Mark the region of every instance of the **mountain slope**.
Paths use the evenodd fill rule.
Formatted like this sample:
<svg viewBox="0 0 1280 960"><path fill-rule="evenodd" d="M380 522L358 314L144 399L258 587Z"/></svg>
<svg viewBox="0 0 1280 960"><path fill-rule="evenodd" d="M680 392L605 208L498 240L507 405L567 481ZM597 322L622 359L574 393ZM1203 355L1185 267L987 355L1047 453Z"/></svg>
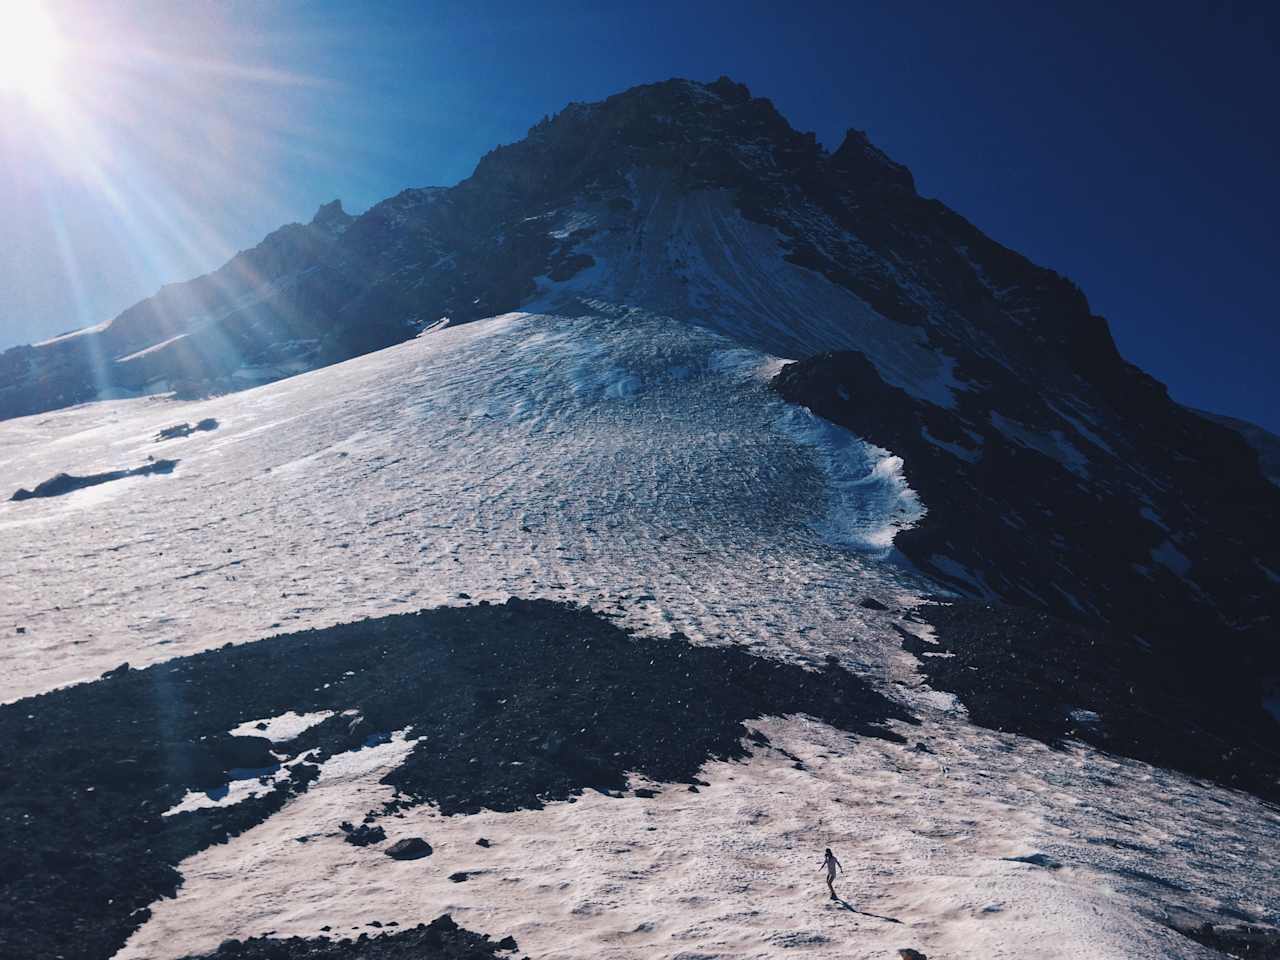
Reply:
<svg viewBox="0 0 1280 960"><path fill-rule="evenodd" d="M485 155L471 177L451 189L408 190L353 219L331 204L308 226L288 226L208 277L166 289L99 330L4 354L0 416L30 413L122 389L208 391L274 378L400 342L442 320L455 324L517 308L575 311L575 304L623 304L708 327L749 348L805 361L779 382L784 396L904 457L932 515L897 544L923 573L965 595L1035 607L1116 632L1124 641L1155 653L1153 672L1194 677L1238 726L1269 729L1256 678L1280 674L1280 500L1241 436L1173 404L1163 386L1124 360L1077 286L994 242L939 202L918 196L910 174L853 130L833 153L791 128L768 101L723 78L709 85L675 81L635 88L597 104L576 104L531 128L528 138Z"/></svg>
<svg viewBox="0 0 1280 960"><path fill-rule="evenodd" d="M1204 417L1228 427L1242 435L1257 454L1263 473L1274 483L1280 486L1280 437L1253 423L1228 416L1201 411L1196 411Z"/></svg>
<svg viewBox="0 0 1280 960"><path fill-rule="evenodd" d="M615 262L611 289L658 312L732 324L734 334L779 356L800 356L864 341L867 324L887 341L883 363L895 363L923 390L918 364L941 365L957 306L966 315L955 334L978 347L993 337L1033 357L1012 323L991 317L983 275L1000 285L1004 311L1035 310L1034 339L1039 347L1066 350L1101 381L1123 369L1105 330L1073 286L994 245L939 203L916 198L909 173L885 158L854 130L832 155L789 126L770 104L725 79L706 85L675 81L632 89L598 104L576 104L531 129L526 139L486 154L471 177L450 189L408 190L353 219L331 203L307 226L289 225L207 277L167 288L102 327L4 355L6 391L0 416L23 415L82 401L98 389L157 390L180 383L190 389L226 389L236 370L265 378L351 356L408 338L442 317L461 322L518 308L536 292L582 275L594 261L584 242L604 243ZM780 251L791 262L816 269L840 289L814 283L805 271L781 271L773 262ZM802 289L812 304L771 297L779 284Z"/></svg>
<svg viewBox="0 0 1280 960"><path fill-rule="evenodd" d="M978 725L921 667L957 654L923 621L930 584L884 545L924 517L895 457L784 401L768 384L781 364L709 331L631 309L568 315L515 314L429 333L408 343L284 381L206 401L120 400L14 421L0 428L4 480L43 475L75 458L85 471L154 453L180 461L170 475L130 477L56 497L0 504L0 603L23 629L4 646L2 725L12 746L0 767L0 848L24 869L5 888L4 948L18 955L165 959L212 952L227 938L356 936L428 921L447 911L469 929L516 940L530 956L784 955L881 957L910 942L927 954L977 959L1019 943L1050 957L1208 957L1181 929L1267 923L1279 891L1265 851L1280 843L1280 818L1261 800L1067 737L1052 745ZM707 756L695 736L726 701L748 722L741 748ZM860 685L877 693L883 733L866 737L848 719ZM816 869L823 845L842 856L845 906L829 901ZM811 668L808 706L775 689L779 660ZM719 648L733 671L679 662L686 643ZM395 861L383 852L393 841L419 836L434 848L423 860ZM341 824L381 827L387 839L355 846ZM212 420L217 428L157 441L171 423ZM1016 693L1004 669L983 664L983 684ZM856 676L846 689L822 677L836 666ZM73 885L32 887L42 868ZM579 602L578 613L511 597Z"/></svg>
<svg viewBox="0 0 1280 960"><path fill-rule="evenodd" d="M1280 726L1262 705L1280 668L1280 495L1239 433L1174 404L1160 384L1124 361L1076 286L983 236L854 131L829 153L738 84L654 83L565 111L482 159L472 177L450 189L408 190L353 218L331 203L309 225L288 225L210 276L167 288L107 325L0 356L0 498L24 488L50 494L0 503L0 605L14 620L1 654L0 721L16 745L0 766L0 848L28 867L4 895L6 947L51 957L173 958L213 952L225 938L349 936L452 914L470 930L516 939L532 956L883 955L910 944L932 955L985 958L1017 946L1048 957L1206 957L1276 933ZM847 863L847 902L824 901L814 854L832 845ZM430 857L396 861L383 848L410 835L430 841ZM125 856L141 881L116 897L107 865Z"/></svg>

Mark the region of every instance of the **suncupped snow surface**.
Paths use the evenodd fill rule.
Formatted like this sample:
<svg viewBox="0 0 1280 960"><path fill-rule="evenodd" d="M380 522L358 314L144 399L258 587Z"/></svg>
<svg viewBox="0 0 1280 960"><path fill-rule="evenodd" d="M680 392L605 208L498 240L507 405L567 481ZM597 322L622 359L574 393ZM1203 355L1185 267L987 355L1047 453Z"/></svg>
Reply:
<svg viewBox="0 0 1280 960"><path fill-rule="evenodd" d="M18 488L61 472L93 472L174 452L183 460L172 476L130 478L52 500L0 505L0 603L26 631L3 649L0 695L8 699L96 675L125 661L137 665L276 632L453 602L461 592L480 600L539 595L618 609L624 624L813 660L866 646L865 636L889 637L849 585L892 597L920 588L910 576L880 562L895 529L918 518L920 508L889 454L787 406L765 387L776 362L705 331L637 312L622 310L573 318L514 314L429 334L395 348L258 389L195 405L149 400L103 403L0 425L0 483ZM218 431L158 444L152 440L164 424L216 416Z"/></svg>
<svg viewBox="0 0 1280 960"><path fill-rule="evenodd" d="M1280 883L1263 852L1280 842L1280 814L1252 797L1075 745L1065 750L971 726L955 699L924 685L896 630L929 633L903 615L937 588L897 560L892 536L928 511L902 479L898 458L785 404L764 385L778 361L702 329L632 310L597 305L586 316L513 315L431 332L400 346L252 391L194 404L148 399L98 404L0 424L0 496L60 473L102 473L155 456L181 460L172 475L131 477L56 498L0 504L0 606L8 618L0 694L9 701L96 676L126 660L135 666L275 633L470 600L542 597L583 603L646 636L681 633L693 643L738 644L753 653L812 665L834 658L906 707L921 723L891 722L906 741L857 739L804 715L754 722L769 737L744 760L706 763L699 792L633 780L656 797L591 794L536 809L449 816L427 803L381 822L430 841L434 855L402 863L333 830L394 798L384 779L410 752L413 732L327 760L312 787L255 828L186 859L178 897L158 903L118 957L158 960L213 950L228 937L376 933L369 923L419 924L447 912L467 928L515 940L533 957L884 957L905 946L939 957L1215 957L1169 925L1181 913L1275 923ZM825 845L843 860L842 902L828 901L819 866ZM216 417L219 430L156 444L159 428ZM317 717L261 718L283 729Z"/></svg>

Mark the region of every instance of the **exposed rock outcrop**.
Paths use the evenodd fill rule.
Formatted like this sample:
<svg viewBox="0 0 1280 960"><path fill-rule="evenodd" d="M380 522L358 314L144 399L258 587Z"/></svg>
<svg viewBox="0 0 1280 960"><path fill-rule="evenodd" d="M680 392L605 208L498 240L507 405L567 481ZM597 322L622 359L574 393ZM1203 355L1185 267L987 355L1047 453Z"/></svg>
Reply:
<svg viewBox="0 0 1280 960"><path fill-rule="evenodd" d="M61 496L83 489L114 481L131 477L171 474L180 461L168 459L152 460L138 468L117 470L82 476L65 473L61 473L36 485L34 489L21 488L12 495L11 501L20 501Z"/></svg>

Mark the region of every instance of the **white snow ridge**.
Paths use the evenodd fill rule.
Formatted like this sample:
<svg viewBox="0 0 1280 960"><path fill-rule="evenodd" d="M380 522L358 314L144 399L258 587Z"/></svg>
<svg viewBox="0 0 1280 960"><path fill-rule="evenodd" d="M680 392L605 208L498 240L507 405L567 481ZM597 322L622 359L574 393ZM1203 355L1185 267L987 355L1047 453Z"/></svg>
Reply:
<svg viewBox="0 0 1280 960"><path fill-rule="evenodd" d="M185 859L177 897L161 901L117 956L121 960L166 960L214 950L226 938L373 935L370 921L407 927L449 913L466 928L519 941L521 954L537 958L885 958L908 946L935 958L1202 958L1214 953L1168 928L1164 912L1248 901L1257 914L1275 913L1280 879L1259 850L1280 840L1280 813L1250 796L1074 744L1062 749L972 725L954 697L928 688L901 644L904 614L940 589L895 555L893 538L927 515L898 456L783 402L766 384L781 362L711 329L624 307L595 304L583 315L519 313L433 330L395 347L248 391L194 403L149 398L105 402L0 424L0 490L29 486L63 471L89 474L164 454L180 461L169 477L135 477L48 499L0 504L0 606L25 627L0 647L0 696L10 701L93 678L125 661L136 667L269 635L435 606L513 597L570 600L610 614L642 640L679 631L694 645L735 645L752 653L816 667L830 657L906 707L920 722L890 724L904 741L857 739L803 714L750 722L769 738L741 762L708 761L700 791L658 784L655 798L591 794L538 809L448 816L426 804L381 821L392 831L430 839L432 857L403 863L346 842L334 827L392 799L393 788L379 781L412 751L413 731L330 758L311 787L257 826ZM330 718L320 713L250 719L230 733L283 742ZM220 425L168 447L153 442L161 427L211 417ZM842 904L828 900L819 865L828 845L843 861ZM189 810L266 786L247 775L222 798L189 797ZM915 359L908 346L888 359L907 372Z"/></svg>

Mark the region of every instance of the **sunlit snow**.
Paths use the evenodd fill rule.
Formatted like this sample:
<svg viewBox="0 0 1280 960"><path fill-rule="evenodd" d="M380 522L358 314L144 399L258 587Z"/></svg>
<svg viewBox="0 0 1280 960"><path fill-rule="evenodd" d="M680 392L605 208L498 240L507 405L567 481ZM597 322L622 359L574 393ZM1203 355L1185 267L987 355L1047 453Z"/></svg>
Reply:
<svg viewBox="0 0 1280 960"><path fill-rule="evenodd" d="M927 515L898 458L781 401L766 384L781 362L708 329L598 302L585 315L514 314L432 332L383 352L241 393L192 404L151 398L97 404L0 424L0 497L53 476L137 466L153 455L180 460L171 476L130 478L52 499L0 504L0 603L9 640L0 650L0 695L9 700L94 677L126 660L135 666L285 631L443 604L537 596L583 602L648 636L679 631L696 643L736 643L762 655L819 663L830 654L903 703L922 723L898 726L907 742L857 740L804 716L758 722L772 742L741 763L707 763L701 792L661 784L656 798L587 796L540 810L447 817L426 805L381 820L391 840L421 834L436 848L432 857L402 863L345 842L337 824L356 821L392 796L379 780L411 750L412 731L326 761L318 781L262 824L184 861L179 896L159 903L119 957L166 960L252 934L357 936L372 921L414 924L445 913L538 957L886 957L905 945L951 959L1027 954L1045 958L1204 957L1203 950L1162 923L1171 907L1268 917L1280 899L1280 879L1257 852L1280 837L1280 814L1250 797L1075 745L1063 750L972 726L954 696L925 686L895 628L931 635L900 615L940 586L921 579L891 551L894 533ZM901 337L882 341L876 362L947 400L947 372ZM285 741L324 716L295 714L244 723L232 733ZM827 900L818 865L826 845L843 859L845 907ZM218 429L157 444L161 427L215 417ZM1004 859L1036 853L1062 864L1057 870ZM232 800L226 797L189 796L191 806ZM861 607L866 595L885 602L887 612ZM234 796L263 785L246 776Z"/></svg>
<svg viewBox="0 0 1280 960"><path fill-rule="evenodd" d="M796 431L797 413L747 370L769 368L771 357L740 352L718 335L633 310L572 318L517 314L439 331L382 352L256 389L197 404L147 399L91 405L0 425L0 488L29 486L59 472L93 472L161 455L181 461L170 477L123 480L48 500L0 504L0 605L25 632L0 649L0 696L12 698L98 675L126 660L134 666L272 633L476 598L544 596L615 608L626 625L814 661L834 652L872 670L898 642L881 617L857 606L862 591L890 600L922 588L910 571L876 562L895 528L910 524L920 508L888 455L827 424ZM180 440L154 443L159 428L216 417L219 429Z"/></svg>

